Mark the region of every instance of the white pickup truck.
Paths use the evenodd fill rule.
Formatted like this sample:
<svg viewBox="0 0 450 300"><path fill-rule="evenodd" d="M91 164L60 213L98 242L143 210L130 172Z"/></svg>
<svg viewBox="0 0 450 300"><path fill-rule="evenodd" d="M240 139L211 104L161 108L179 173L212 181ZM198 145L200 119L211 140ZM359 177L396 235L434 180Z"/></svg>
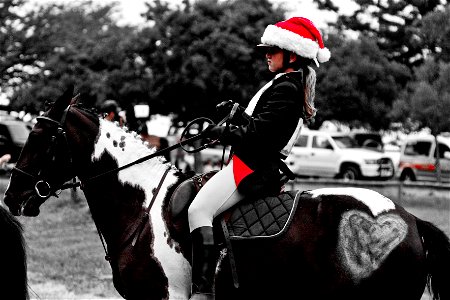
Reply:
<svg viewBox="0 0 450 300"><path fill-rule="evenodd" d="M303 129L300 136L286 161L287 164L294 173L299 176L316 177L324 177L341 178L345 180L368 179L379 179L386 180L394 177L394 166L392 160L386 155L383 152L359 147L356 142L350 135L342 133L332 133L307 129Z"/></svg>

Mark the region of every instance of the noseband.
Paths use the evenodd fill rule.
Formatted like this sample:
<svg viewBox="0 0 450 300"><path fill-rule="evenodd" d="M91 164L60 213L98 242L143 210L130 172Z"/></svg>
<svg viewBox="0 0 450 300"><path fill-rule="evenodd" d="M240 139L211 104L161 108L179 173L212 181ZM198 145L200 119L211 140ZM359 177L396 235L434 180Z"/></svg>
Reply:
<svg viewBox="0 0 450 300"><path fill-rule="evenodd" d="M44 121L57 126L56 133L51 138L51 144L47 152L49 157L47 161L51 163L55 163L56 159L56 148L58 140L64 140L67 146L68 154L68 164L72 169L72 158L68 144L66 133L63 127L69 110L71 106L69 105L64 111L61 120L57 121L45 116L42 116L35 118L39 121ZM39 171L38 175L34 175L16 166L13 169L13 171L17 171L29 177L33 178L36 182L34 188L36 194L40 199L45 200L52 196L58 196L61 190L75 186L73 184L69 185L65 184L62 185L58 188L52 188L48 182L43 174L43 170ZM26 203L22 204L22 209L24 208Z"/></svg>

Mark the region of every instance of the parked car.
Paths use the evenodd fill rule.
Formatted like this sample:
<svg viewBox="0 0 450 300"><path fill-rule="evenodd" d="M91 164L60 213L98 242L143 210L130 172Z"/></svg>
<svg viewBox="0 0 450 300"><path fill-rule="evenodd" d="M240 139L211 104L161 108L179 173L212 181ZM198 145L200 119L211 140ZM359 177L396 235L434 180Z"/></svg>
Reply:
<svg viewBox="0 0 450 300"><path fill-rule="evenodd" d="M17 160L30 132L31 128L30 124L19 120L11 119L0 119L0 157L6 154L10 154L11 156L9 163L15 163Z"/></svg>
<svg viewBox="0 0 450 300"><path fill-rule="evenodd" d="M414 181L418 180L429 181L436 181L436 158L437 154L435 137L431 135L414 135L407 138L401 149L399 167L397 173L397 177L402 181ZM441 176L442 182L450 182L450 137L438 136Z"/></svg>
<svg viewBox="0 0 450 300"><path fill-rule="evenodd" d="M376 132L351 132L347 134L352 137L357 143L359 147L364 148L366 148L374 150L383 151L384 146L382 140L382 138L380 134Z"/></svg>
<svg viewBox="0 0 450 300"><path fill-rule="evenodd" d="M299 176L309 176L341 178L346 180L365 179L391 179L394 175L394 168L392 160L382 152L360 147L354 138L348 134L340 133L332 133L320 131L304 129L286 161L288 165L295 174Z"/></svg>

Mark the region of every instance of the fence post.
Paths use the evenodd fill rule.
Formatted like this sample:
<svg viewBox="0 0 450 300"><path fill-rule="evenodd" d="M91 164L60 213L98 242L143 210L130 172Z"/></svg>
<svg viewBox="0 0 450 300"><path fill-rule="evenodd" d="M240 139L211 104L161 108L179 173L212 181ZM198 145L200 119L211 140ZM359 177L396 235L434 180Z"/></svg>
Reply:
<svg viewBox="0 0 450 300"><path fill-rule="evenodd" d="M402 200L403 188L403 181L399 181L398 187L398 191L397 202L401 204L402 204Z"/></svg>

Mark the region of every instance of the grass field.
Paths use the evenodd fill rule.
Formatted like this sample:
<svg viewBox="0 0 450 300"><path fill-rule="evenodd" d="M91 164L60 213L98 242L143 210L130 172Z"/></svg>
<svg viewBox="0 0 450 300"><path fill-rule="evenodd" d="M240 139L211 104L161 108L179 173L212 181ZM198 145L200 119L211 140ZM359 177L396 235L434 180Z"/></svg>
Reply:
<svg viewBox="0 0 450 300"><path fill-rule="evenodd" d="M35 218L19 218L25 229L25 236L28 247L28 273L32 299L84 299L121 299L112 284L112 278L109 264L104 258L104 252L91 217L89 210L83 197L77 202L72 201L69 192L65 192L58 198L52 198L42 205L40 216ZM406 209L418 217L433 222L450 236L450 200L437 207L415 205L410 207L406 206ZM3 179L0 183L0 195L3 195L7 182ZM426 295L422 299L429 299Z"/></svg>

